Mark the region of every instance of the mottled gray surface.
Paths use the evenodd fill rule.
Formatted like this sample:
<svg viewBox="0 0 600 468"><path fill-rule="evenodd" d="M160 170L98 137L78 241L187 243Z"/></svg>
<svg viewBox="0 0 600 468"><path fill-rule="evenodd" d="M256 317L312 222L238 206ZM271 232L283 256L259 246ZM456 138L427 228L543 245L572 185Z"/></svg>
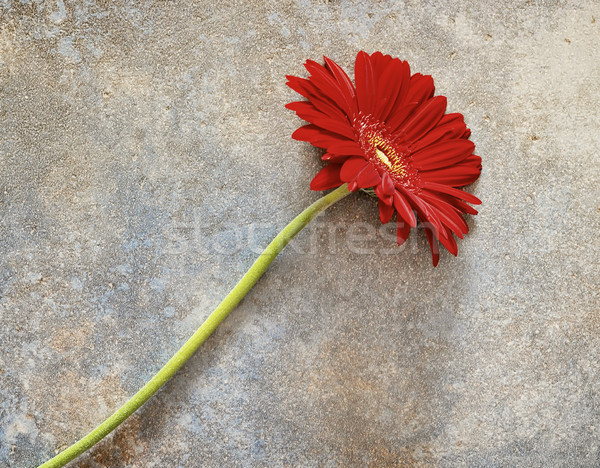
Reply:
<svg viewBox="0 0 600 468"><path fill-rule="evenodd" d="M423 235L389 254L394 241L381 232L375 202L366 195L353 195L330 209L279 257L262 280L173 381L121 428L72 467L362 466L600 467L599 173L600 169L600 6L597 1L393 2L312 1L282 2L133 2L1 1L0 13L0 467L34 467L90 430L127 399L174 353L251 264L259 247L319 194L309 192L308 183L320 166L317 150L289 138L300 121L282 106L296 96L284 84L284 74L303 74L302 61L327 55L350 70L357 50L382 51L409 60L414 70L432 74L451 111L464 112L485 169L479 182L470 189L485 201L455 259L446 252L435 270Z"/></svg>

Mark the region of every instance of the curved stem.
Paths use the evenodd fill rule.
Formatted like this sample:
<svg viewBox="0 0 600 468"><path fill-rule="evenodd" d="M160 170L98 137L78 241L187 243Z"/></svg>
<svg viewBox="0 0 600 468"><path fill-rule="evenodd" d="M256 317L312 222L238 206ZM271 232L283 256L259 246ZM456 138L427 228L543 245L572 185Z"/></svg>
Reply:
<svg viewBox="0 0 600 468"><path fill-rule="evenodd" d="M106 420L87 435L38 468L61 467L93 446L116 428L148 400L153 395L176 373L235 307L254 285L281 251L297 233L301 231L310 221L327 208L350 193L346 184L340 187L315 202L306 209L291 222L277 235L238 283L198 329L167 363L129 400Z"/></svg>

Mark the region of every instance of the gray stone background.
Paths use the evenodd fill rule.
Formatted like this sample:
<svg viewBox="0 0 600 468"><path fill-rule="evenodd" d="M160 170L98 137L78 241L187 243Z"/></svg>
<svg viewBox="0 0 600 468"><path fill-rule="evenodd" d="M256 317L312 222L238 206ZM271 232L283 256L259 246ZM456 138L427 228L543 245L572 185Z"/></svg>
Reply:
<svg viewBox="0 0 600 468"><path fill-rule="evenodd" d="M405 248L395 249L388 232L380 232L376 203L365 194L353 195L332 207L283 252L260 282L173 381L116 432L71 467L364 466L600 467L599 304L600 4L596 1L428 1L138 2L2 0L0 13L0 467L35 467L92 429L128 398L176 351L236 282L275 233L318 196L307 185L320 166L319 151L289 138L301 121L282 106L297 96L284 85L284 74L304 75L303 62L326 54L350 71L357 50L380 51L408 60L415 71L434 75L438 92L448 96L449 110L464 113L485 170L470 190L483 200L479 216L469 218L471 233L459 243L458 259L445 252L434 270L424 235L415 236Z"/></svg>

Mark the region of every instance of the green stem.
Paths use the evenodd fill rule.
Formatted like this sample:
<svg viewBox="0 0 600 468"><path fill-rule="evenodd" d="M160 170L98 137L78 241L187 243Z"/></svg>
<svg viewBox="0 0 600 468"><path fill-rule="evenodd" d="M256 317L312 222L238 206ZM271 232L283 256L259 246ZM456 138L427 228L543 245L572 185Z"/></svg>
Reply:
<svg viewBox="0 0 600 468"><path fill-rule="evenodd" d="M346 184L340 187L313 203L292 221L277 235L238 283L198 329L167 363L129 400L106 420L87 435L50 460L43 464L39 468L61 467L96 444L116 428L140 407L166 383L184 364L236 306L254 285L289 241L308 224L321 212L350 193Z"/></svg>

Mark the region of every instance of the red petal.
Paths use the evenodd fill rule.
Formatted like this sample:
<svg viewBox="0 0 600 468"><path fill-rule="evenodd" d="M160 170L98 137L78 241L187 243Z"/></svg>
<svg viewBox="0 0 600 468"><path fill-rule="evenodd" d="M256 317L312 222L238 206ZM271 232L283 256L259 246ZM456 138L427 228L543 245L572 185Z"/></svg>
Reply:
<svg viewBox="0 0 600 468"><path fill-rule="evenodd" d="M305 67L311 75L309 78L312 83L326 96L332 99L348 116L352 117L353 115L352 109L347 104L344 94L336 80L329 70L316 62L311 60L306 60Z"/></svg>
<svg viewBox="0 0 600 468"><path fill-rule="evenodd" d="M403 195L399 192L395 190L394 197L394 206L400 216L412 227L416 227L416 218L412 209L410 205Z"/></svg>
<svg viewBox="0 0 600 468"><path fill-rule="evenodd" d="M389 128L395 131L401 127L404 121L406 121L407 117L412 114L414 110L418 107L418 103L405 103L400 106L393 109L391 114L387 122Z"/></svg>
<svg viewBox="0 0 600 468"><path fill-rule="evenodd" d="M431 229L427 228L425 228L425 232L429 243L432 255L433 266L435 267L438 265L439 261L439 247L438 242L437 240L433 238L433 234Z"/></svg>
<svg viewBox="0 0 600 468"><path fill-rule="evenodd" d="M300 101L287 104L285 107L296 112L299 117L322 128L341 135L345 136L350 139L354 139L354 132L348 121L331 117L321 112L314 107L314 105L306 101Z"/></svg>
<svg viewBox="0 0 600 468"><path fill-rule="evenodd" d="M481 170L479 167L475 167L468 165L461 164L455 166L443 168L436 170L424 172L421 172L421 177L424 182L432 182L457 187L467 185L475 181L479 177Z"/></svg>
<svg viewBox="0 0 600 468"><path fill-rule="evenodd" d="M391 60L399 60L397 59L392 59L390 55L383 55L381 52L377 51L370 55L371 62L373 67L374 73L376 77L380 77L385 69L387 67Z"/></svg>
<svg viewBox="0 0 600 468"><path fill-rule="evenodd" d="M439 242L454 256L456 256L458 251L456 241L453 236L452 233L446 230L445 236L440 236L439 238Z"/></svg>
<svg viewBox="0 0 600 468"><path fill-rule="evenodd" d="M415 74L410 79L408 86L406 90L402 89L394 106L388 117L387 121L389 128L395 131L403 126L403 124L414 112L421 104L432 96L434 90L433 81L430 76L424 76L420 74Z"/></svg>
<svg viewBox="0 0 600 468"><path fill-rule="evenodd" d="M360 147L356 142L347 140L346 141L334 142L330 145L326 146L328 151L334 154L340 155L355 156L359 156L363 154L363 152Z"/></svg>
<svg viewBox="0 0 600 468"><path fill-rule="evenodd" d="M412 145L410 148L412 152L416 152L423 148L440 141L462 138L467 129L465 123L460 120L453 120L447 123L442 124L442 120L444 120L445 115L435 127L423 137ZM453 114L458 115L463 116L460 114Z"/></svg>
<svg viewBox="0 0 600 468"><path fill-rule="evenodd" d="M408 90L410 78L410 68L407 62L404 62L394 58L389 64L379 80L378 87L384 95L380 96L380 104L378 104L376 111L376 116L378 115L380 120L385 121L388 117L395 106L397 102L401 102L404 98Z"/></svg>
<svg viewBox="0 0 600 468"><path fill-rule="evenodd" d="M402 218L398 217L397 222L397 244L402 245L406 241L410 234L411 225L405 222Z"/></svg>
<svg viewBox="0 0 600 468"><path fill-rule="evenodd" d="M478 211L469 205L458 199L453 196L446 195L444 194L440 194L440 198L444 199L447 203L455 208L461 212L473 215L477 215Z"/></svg>
<svg viewBox="0 0 600 468"><path fill-rule="evenodd" d="M287 82L286 83L289 87L298 93L307 98L311 96L306 87L306 83L304 83L309 81L308 80L290 75L286 75Z"/></svg>
<svg viewBox="0 0 600 468"><path fill-rule="evenodd" d="M463 212L453 205L446 200L445 195L432 193L433 192L426 192L430 197L434 197L437 208L451 218L460 229L462 233L468 234L469 228L463 217Z"/></svg>
<svg viewBox="0 0 600 468"><path fill-rule="evenodd" d="M417 73L411 77L409 89L406 100L409 103L415 103L419 104L433 96L435 89L433 79L430 75L424 75Z"/></svg>
<svg viewBox="0 0 600 468"><path fill-rule="evenodd" d="M381 200L378 201L381 222L384 224L388 223L391 219L393 215L394 211L394 207L385 203Z"/></svg>
<svg viewBox="0 0 600 468"><path fill-rule="evenodd" d="M481 157L478 156L474 154L472 154L467 158L463 161L460 163L466 165L470 165L474 167L477 167L480 171L482 167L480 162L482 162Z"/></svg>
<svg viewBox="0 0 600 468"><path fill-rule="evenodd" d="M412 81L410 73L410 67L408 63L404 61L404 65L402 71L402 85L398 94L396 101L390 110L388 115L386 119L388 121L402 109L407 103L407 98L411 85ZM407 114L398 122L400 122L409 114ZM413 104L416 106L417 104Z"/></svg>
<svg viewBox="0 0 600 468"><path fill-rule="evenodd" d="M412 164L417 170L425 171L444 167L457 164L464 160L473 153L475 146L472 142L468 140L457 139L439 142L429 146L417 152L412 155Z"/></svg>
<svg viewBox="0 0 600 468"><path fill-rule="evenodd" d="M350 156L344 155L335 155L327 152L326 151L321 158L323 161L327 161L340 164L346 161L349 157Z"/></svg>
<svg viewBox="0 0 600 468"><path fill-rule="evenodd" d="M403 192L410 201L411 205L415 208L423 224L429 224L435 231L436 236L438 236L440 232L443 232L443 227L436 213L431 206L417 195L408 190L404 190Z"/></svg>
<svg viewBox="0 0 600 468"><path fill-rule="evenodd" d="M394 183L392 179L387 172L384 172L382 176L382 182L381 186L382 192L388 195L393 195L395 192L395 188Z"/></svg>
<svg viewBox="0 0 600 468"><path fill-rule="evenodd" d="M384 193L382 193L381 188L381 184L375 186L375 192L378 198L381 202L387 204L385 205L393 206L393 202L394 198L393 195L388 195Z"/></svg>
<svg viewBox="0 0 600 468"><path fill-rule="evenodd" d="M310 189L316 191L326 190L332 188L338 187L343 183L340 179L340 172L342 165L340 164L329 164L319 171L316 176L312 180L310 185Z"/></svg>
<svg viewBox="0 0 600 468"><path fill-rule="evenodd" d="M356 92L358 103L359 111L368 114L372 114L374 109L373 101L376 91L376 84L374 76L373 69L370 57L364 51L360 51L357 55L355 63L355 76Z"/></svg>
<svg viewBox="0 0 600 468"><path fill-rule="evenodd" d="M324 56L325 63L334 76L339 85L341 91L344 96L349 109L356 114L358 113L355 89L350 79L341 67L340 68L335 62Z"/></svg>
<svg viewBox="0 0 600 468"><path fill-rule="evenodd" d="M423 191L419 194L436 210L437 215L444 225L450 228L458 237L463 238L463 234L468 233L468 226L454 208L432 194Z"/></svg>
<svg viewBox="0 0 600 468"><path fill-rule="evenodd" d="M344 163L340 172L340 177L343 182L349 182L355 179L363 169L369 165L368 161L361 157L357 157L353 158L350 158Z"/></svg>
<svg viewBox="0 0 600 468"><path fill-rule="evenodd" d="M393 196L396 190L393 181L387 172L383 172L381 179L381 183L375 187L375 191L379 199L383 202L388 205L393 205Z"/></svg>
<svg viewBox="0 0 600 468"><path fill-rule="evenodd" d="M311 103L320 111L328 115L341 120L347 120L347 117L343 110L333 101L329 97L325 95L312 83L309 80L291 76L287 76L289 81L286 84L300 94L310 100Z"/></svg>
<svg viewBox="0 0 600 468"><path fill-rule="evenodd" d="M419 139L423 136L437 124L443 115L446 109L447 101L446 97L442 96L436 96L428 100L418 107L412 115L402 124L400 128L395 130L395 132L401 133L407 141L414 141Z"/></svg>
<svg viewBox="0 0 600 468"><path fill-rule="evenodd" d="M422 187L428 189L447 194L458 198L470 203L478 205L481 204L481 200L471 194L455 188L449 186L428 181L422 181Z"/></svg>
<svg viewBox="0 0 600 468"><path fill-rule="evenodd" d="M440 120L439 125L453 124L460 123L464 123L464 116L460 113L448 113L443 116Z"/></svg>
<svg viewBox="0 0 600 468"><path fill-rule="evenodd" d="M372 164L368 163L367 167L364 168L359 174L356 179L357 184L359 188L366 188L375 186L381 182L381 176L377 170Z"/></svg>
<svg viewBox="0 0 600 468"><path fill-rule="evenodd" d="M314 146L322 148L326 148L331 145L337 142L346 142L350 141L344 136L331 132L312 124L308 124L299 128L292 134L292 138L299 141L308 141Z"/></svg>

